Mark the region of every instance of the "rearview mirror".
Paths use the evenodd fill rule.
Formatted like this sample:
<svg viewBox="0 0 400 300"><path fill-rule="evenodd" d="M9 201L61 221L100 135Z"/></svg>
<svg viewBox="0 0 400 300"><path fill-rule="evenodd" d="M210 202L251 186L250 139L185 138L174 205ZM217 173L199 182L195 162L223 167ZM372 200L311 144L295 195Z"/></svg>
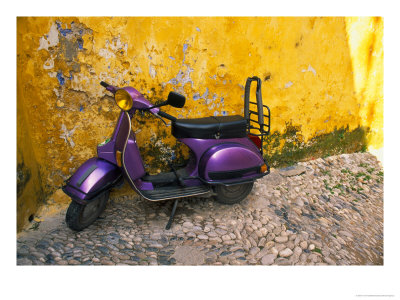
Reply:
<svg viewBox="0 0 400 300"><path fill-rule="evenodd" d="M185 96L182 95L178 93L174 92L170 92L168 96L167 103L167 104L177 108L181 108L184 106L185 102Z"/></svg>

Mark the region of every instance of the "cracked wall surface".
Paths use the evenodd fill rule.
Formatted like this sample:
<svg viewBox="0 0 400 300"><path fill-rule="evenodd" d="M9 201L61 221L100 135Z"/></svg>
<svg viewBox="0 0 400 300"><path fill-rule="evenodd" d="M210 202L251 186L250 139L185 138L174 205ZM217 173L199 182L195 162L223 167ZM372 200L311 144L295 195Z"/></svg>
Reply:
<svg viewBox="0 0 400 300"><path fill-rule="evenodd" d="M262 90L263 102L271 108L273 138L267 154L272 159L295 148L314 143L315 138L343 130L350 133L363 128L366 137L364 146L379 148L383 146L382 41L383 20L370 18L347 19L338 17L326 18L315 17L299 18L237 17L141 17L135 18L109 17L25 17L17 19L17 66L18 106L24 105L24 121L29 125L32 156L37 163L43 197L47 199L86 160L96 154L96 145L111 136L119 112L109 93L98 84L102 80L118 86L131 85L153 102L165 99L171 90L184 94L187 99L184 109L166 108L166 112L181 118L192 118L204 116L242 114L245 81L248 76L258 76L263 80ZM170 129L157 120L151 120L146 116L139 116L133 124L146 166L151 172L163 168L167 159L185 156L188 150L169 136ZM371 65L369 75L363 75L364 92L360 92L360 79L353 74L364 74L361 67L367 63ZM361 59L366 52L370 51L369 62ZM354 38L362 33L364 43ZM287 135L295 127L295 137ZM374 137L370 139L370 132L374 132Z"/></svg>

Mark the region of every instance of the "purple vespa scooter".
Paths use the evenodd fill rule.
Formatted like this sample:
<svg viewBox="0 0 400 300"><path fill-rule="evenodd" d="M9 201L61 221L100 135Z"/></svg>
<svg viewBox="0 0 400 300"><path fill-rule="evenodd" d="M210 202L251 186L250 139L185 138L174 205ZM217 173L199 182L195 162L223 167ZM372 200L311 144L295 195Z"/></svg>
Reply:
<svg viewBox="0 0 400 300"><path fill-rule="evenodd" d="M238 115L209 117L190 119L178 119L160 110L162 106L169 105L181 109L185 103L185 97L175 92L169 92L168 100L157 105L153 105L140 93L132 87L117 88L104 82L99 83L108 91L114 94L115 102L122 109L112 137L96 147L98 156L87 160L65 183L63 190L72 200L66 214L66 223L71 229L79 231L92 224L103 211L112 188L122 185L125 178L138 194L149 201L159 201L175 199L172 210L166 229L170 228L179 198L195 196L208 197L214 196L218 202L226 204L238 203L250 193L255 180L269 174L269 167L263 159L263 138L270 132L270 109L262 103L261 92L261 80L257 77L247 78L245 90L244 118ZM171 172L147 175L131 126L131 120L138 111L147 111L165 122L162 118L170 120L172 135L190 148L189 158L185 166L178 169L171 165ZM256 102L250 102L250 86L253 81L257 81ZM268 112L265 116L262 108L266 108ZM250 106L256 109L251 111Z"/></svg>

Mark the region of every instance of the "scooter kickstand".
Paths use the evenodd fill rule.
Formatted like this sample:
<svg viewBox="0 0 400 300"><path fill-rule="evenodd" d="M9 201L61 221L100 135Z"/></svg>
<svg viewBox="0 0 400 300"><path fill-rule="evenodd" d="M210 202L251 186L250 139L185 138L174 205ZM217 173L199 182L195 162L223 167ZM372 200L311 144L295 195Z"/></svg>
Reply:
<svg viewBox="0 0 400 300"><path fill-rule="evenodd" d="M170 229L172 222L173 218L175 214L178 202L178 200L177 198L174 202L170 217L165 229L168 230Z"/></svg>

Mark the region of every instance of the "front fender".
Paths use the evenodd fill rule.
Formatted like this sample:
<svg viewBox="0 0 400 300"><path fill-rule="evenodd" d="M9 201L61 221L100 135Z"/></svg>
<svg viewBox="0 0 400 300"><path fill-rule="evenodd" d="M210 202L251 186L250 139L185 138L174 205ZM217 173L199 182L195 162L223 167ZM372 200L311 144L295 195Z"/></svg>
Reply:
<svg viewBox="0 0 400 300"><path fill-rule="evenodd" d="M82 204L87 204L92 199L102 192L118 184L122 180L122 173L119 167L103 159L95 157L88 160L78 168L78 170L67 180L65 185L61 189L75 201Z"/></svg>

